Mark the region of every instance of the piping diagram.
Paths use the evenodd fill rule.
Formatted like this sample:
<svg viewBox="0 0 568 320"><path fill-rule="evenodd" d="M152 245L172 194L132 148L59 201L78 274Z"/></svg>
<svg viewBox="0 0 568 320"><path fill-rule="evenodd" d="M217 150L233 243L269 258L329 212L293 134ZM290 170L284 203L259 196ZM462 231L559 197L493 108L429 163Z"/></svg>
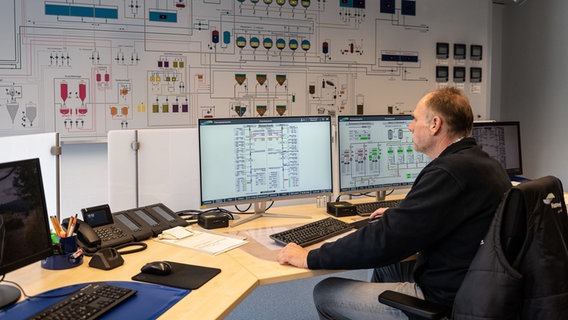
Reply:
<svg viewBox="0 0 568 320"><path fill-rule="evenodd" d="M469 73L468 68L488 75L487 49L480 59L437 56L436 43L463 44L467 47L488 48L489 22L491 4L476 0L311 0L79 0L21 1L7 0L1 13L0 82L0 136L58 131L63 140L78 141L105 138L109 130L195 126L198 118L217 117L249 117L328 114L379 114L411 112L420 96L425 92L440 86L458 85L469 95L477 118L487 118L487 81L455 80L451 75L452 70ZM451 73L447 79L438 77L437 69Z"/></svg>

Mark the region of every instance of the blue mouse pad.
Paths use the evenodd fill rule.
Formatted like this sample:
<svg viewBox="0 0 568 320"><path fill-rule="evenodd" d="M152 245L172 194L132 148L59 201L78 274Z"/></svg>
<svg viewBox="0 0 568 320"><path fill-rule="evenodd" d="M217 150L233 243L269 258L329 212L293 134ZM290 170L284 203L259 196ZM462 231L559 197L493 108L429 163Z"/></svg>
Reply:
<svg viewBox="0 0 568 320"><path fill-rule="evenodd" d="M108 284L137 290L136 294L100 317L99 319L155 319L166 311L190 292L189 290L168 287L151 284L127 281L104 281ZM84 283L57 288L26 299L5 309L0 311L0 318L3 320L16 320L25 319L65 298L67 296L77 291L88 284Z"/></svg>
<svg viewBox="0 0 568 320"><path fill-rule="evenodd" d="M172 268L171 273L167 275L159 275L140 273L132 277L132 280L134 280L169 286L177 288L192 290L197 289L221 272L221 269L199 266L179 263L168 261Z"/></svg>

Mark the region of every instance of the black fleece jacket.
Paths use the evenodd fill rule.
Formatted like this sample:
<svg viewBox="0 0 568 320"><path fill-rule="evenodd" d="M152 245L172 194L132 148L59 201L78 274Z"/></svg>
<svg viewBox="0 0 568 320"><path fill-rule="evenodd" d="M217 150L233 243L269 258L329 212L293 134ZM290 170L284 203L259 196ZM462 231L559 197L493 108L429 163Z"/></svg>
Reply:
<svg viewBox="0 0 568 320"><path fill-rule="evenodd" d="M488 230L495 212L504 194L511 186L509 178L502 166L498 162L482 151L473 138L465 138L448 147L422 170L405 198L398 207L388 209L379 221L368 225L332 243L328 243L317 249L310 251L308 255L308 268L313 269L358 269L379 267L395 263L418 252L414 278L427 299L448 305L452 305L456 293L462 282L475 253Z"/></svg>

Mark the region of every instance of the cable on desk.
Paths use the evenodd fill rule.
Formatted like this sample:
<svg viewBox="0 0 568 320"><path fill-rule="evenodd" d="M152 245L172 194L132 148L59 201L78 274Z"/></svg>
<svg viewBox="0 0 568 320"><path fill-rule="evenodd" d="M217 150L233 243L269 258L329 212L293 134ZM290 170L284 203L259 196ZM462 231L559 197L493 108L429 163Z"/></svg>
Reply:
<svg viewBox="0 0 568 320"><path fill-rule="evenodd" d="M116 249L118 253L122 255L134 253L142 251L146 249L147 248L147 244L142 242L129 242L131 243L126 243L121 245L115 246L114 249ZM139 247L137 248L128 250L124 250L120 251L118 250L125 248L130 247L132 246Z"/></svg>
<svg viewBox="0 0 568 320"><path fill-rule="evenodd" d="M236 210L240 213L245 213L252 207L252 203L250 203L247 207L246 209L240 209L236 204L235 206Z"/></svg>
<svg viewBox="0 0 568 320"><path fill-rule="evenodd" d="M114 249L120 254L122 255L139 252L144 250L147 248L147 244L142 242L128 242L130 243L125 243L117 246L111 247ZM100 250L105 248L96 248L96 251L92 252L88 252L87 250L83 250L83 255L90 257L91 257L97 253ZM140 248L118 251L120 249L122 249L131 246L136 246Z"/></svg>
<svg viewBox="0 0 568 320"><path fill-rule="evenodd" d="M369 197L376 197L373 195L371 195L371 192L367 192L365 193L353 194L349 194L349 196L354 197L362 196ZM388 196L394 193L395 189L391 189L388 193L385 194L385 196ZM338 202L339 202L342 195L341 194L337 196L335 201Z"/></svg>
<svg viewBox="0 0 568 320"><path fill-rule="evenodd" d="M67 296L76 292L80 290L80 288L78 288L70 292L63 293L51 295L47 294L43 294L41 293L36 295L30 296L26 293L24 289L16 282L4 279L5 275L2 275L2 278L0 279L0 283L2 282L9 283L17 287L25 298L55 298Z"/></svg>
<svg viewBox="0 0 568 320"><path fill-rule="evenodd" d="M229 218L230 220L234 220L234 213L228 210L222 208L216 207L218 208L214 208L205 210L197 210L191 209L179 211L178 210L177 214L182 217L187 216L191 216L190 220L194 220L198 219L199 215L203 214L212 213L222 213L226 214ZM186 221L188 220L187 218Z"/></svg>
<svg viewBox="0 0 568 320"><path fill-rule="evenodd" d="M248 212L248 210L252 207L252 203L250 203L247 208L243 210L237 207L239 206L235 205L236 210L241 214L254 214L254 212ZM265 208L265 211L269 209L274 205L274 201L271 201L269 205Z"/></svg>

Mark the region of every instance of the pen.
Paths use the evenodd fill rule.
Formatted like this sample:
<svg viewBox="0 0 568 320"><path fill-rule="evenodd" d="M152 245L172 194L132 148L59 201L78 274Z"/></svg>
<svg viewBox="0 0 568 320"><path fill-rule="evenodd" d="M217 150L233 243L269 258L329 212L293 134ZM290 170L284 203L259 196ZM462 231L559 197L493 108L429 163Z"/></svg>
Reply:
<svg viewBox="0 0 568 320"><path fill-rule="evenodd" d="M69 218L69 222L67 232L67 237L69 237L73 235L74 230L76 226L77 219L77 215L73 216Z"/></svg>
<svg viewBox="0 0 568 320"><path fill-rule="evenodd" d="M59 221L55 216L51 216L50 219L57 235L60 237L66 237L66 233L63 229Z"/></svg>

